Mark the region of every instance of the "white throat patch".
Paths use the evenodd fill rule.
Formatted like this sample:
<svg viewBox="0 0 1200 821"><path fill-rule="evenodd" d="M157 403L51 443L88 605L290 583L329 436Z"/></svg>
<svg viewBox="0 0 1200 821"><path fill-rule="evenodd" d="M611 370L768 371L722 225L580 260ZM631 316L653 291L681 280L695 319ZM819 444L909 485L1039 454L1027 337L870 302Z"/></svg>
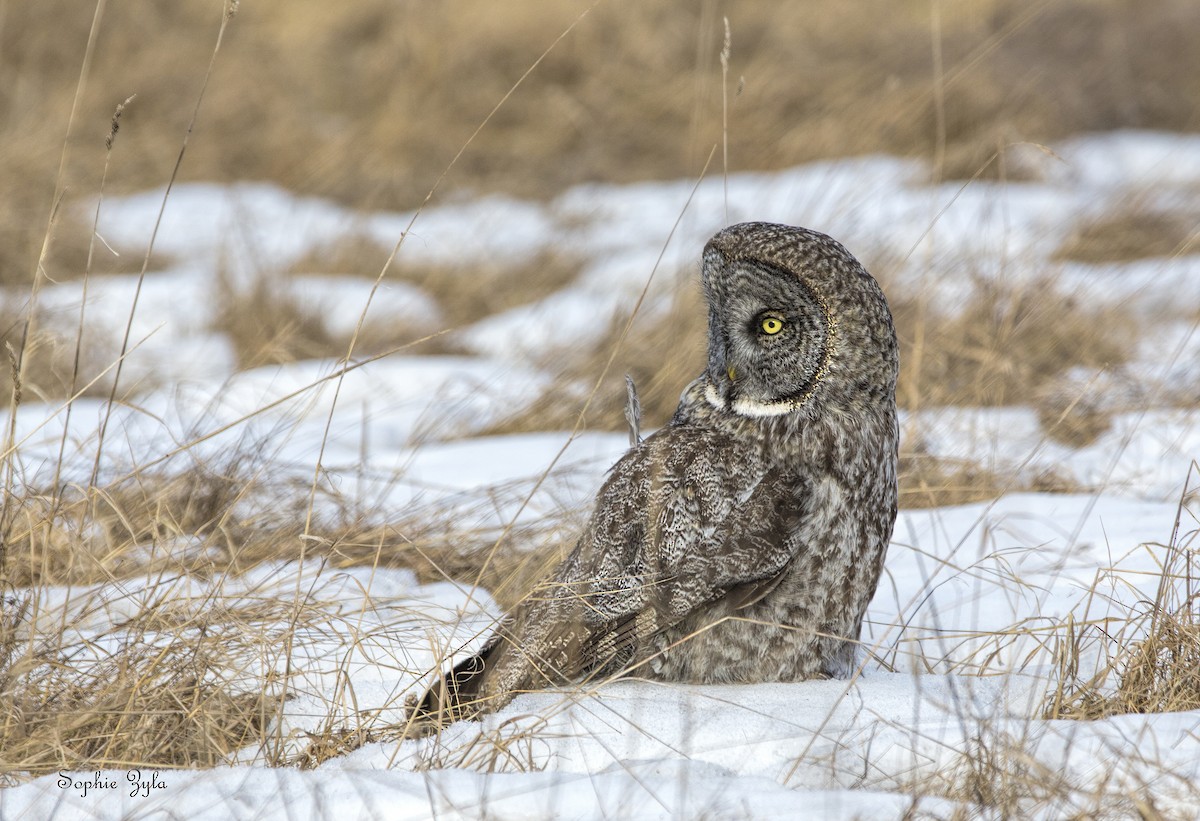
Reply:
<svg viewBox="0 0 1200 821"><path fill-rule="evenodd" d="M734 400L730 409L723 396L719 395L712 384L708 384L705 389L705 397L709 404L720 410L730 410L739 415L749 417L770 417L786 415L794 411L799 406L795 400L787 400L775 402L762 402L744 397L740 397Z"/></svg>

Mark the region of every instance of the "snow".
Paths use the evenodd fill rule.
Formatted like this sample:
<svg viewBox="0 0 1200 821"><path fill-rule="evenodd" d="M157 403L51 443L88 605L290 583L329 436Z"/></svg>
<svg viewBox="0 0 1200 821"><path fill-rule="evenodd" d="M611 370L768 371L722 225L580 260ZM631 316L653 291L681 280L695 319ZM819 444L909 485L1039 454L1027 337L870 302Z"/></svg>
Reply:
<svg viewBox="0 0 1200 821"><path fill-rule="evenodd" d="M522 696L497 715L449 727L440 737L372 742L309 773L254 767L255 749L243 750L242 765L199 772L158 772L167 786L161 794L130 796L124 770L103 774L122 786L84 796L52 774L0 793L3 817L120 818L188 807L188 817L327 817L324 813L376 813L386 817L680 817L707 810L732 817L901 818L916 794L959 784L974 744L1019 751L1024 766L1053 773L1073 789L1029 817L1054 818L1068 806L1086 809L1096 796L1154 782L1160 807L1194 813L1196 797L1186 786L1200 777L1200 756L1195 755L1200 713L1122 716L1089 723L1037 719L1047 684L1018 642L1000 648L999 673L984 677L902 669L919 641L924 659L978 659L966 636L984 644L1023 617L1049 627L1067 617L1101 619L1153 596L1162 559L1161 541L1175 520L1175 506L1118 497L1010 495L993 503L902 513L888 562L888 576L867 617L875 653L896 659L897 673L868 662L854 680L708 687L627 680ZM442 648L477 645L498 613L488 596L446 584L419 586L408 571L362 568L334 571L294 563L263 566L241 577L181 581L171 597L201 608L217 588L231 607L245 601L289 600L298 588L326 614L321 625L296 631L292 653L294 698L287 702L280 732L301 752L310 733L329 725L380 730L403 721L403 697L435 665ZM104 611L73 617L81 646L96 648L154 587L154 579L132 580ZM89 601L84 591L52 588L43 592L46 619L58 619L57 607ZM267 652L241 660L252 681L263 680L282 658ZM919 807L936 818L951 815L957 802L925 797ZM1109 567L1108 586L1095 586L1098 570ZM94 774L77 772L66 778L84 782ZM1033 639L1040 625L1025 623Z"/></svg>
<svg viewBox="0 0 1200 821"><path fill-rule="evenodd" d="M987 503L900 512L881 585L867 615L861 671L851 680L706 687L629 679L522 696L501 712L423 739L400 739L404 699L430 679L442 658L476 648L502 613L487 591L448 583L421 584L411 571L280 560L237 574L153 573L90 586L36 588L35 630L66 622L70 663L84 672L133 639L166 649L178 635L165 627L130 632L139 614L167 599L181 616L252 607L263 616L249 633L229 635L228 678L251 692L276 691L286 667L290 696L273 731L289 755L304 756L312 735L331 729L369 732L362 745L311 770L266 767L262 749L246 747L216 770L55 773L0 790L0 818L648 818L707 817L798 818L1002 817L966 788L971 761L985 753L1047 788L1020 806L1032 818L1106 811L1149 790L1159 811L1178 818L1200 814L1200 713L1125 715L1087 723L1040 718L1056 670L1055 638L1067 622L1113 627L1080 664L1099 664L1117 641L1136 636L1171 558L1167 545L1180 514L1184 537L1197 529L1194 506L1179 506L1200 448L1200 340L1191 311L1200 301L1200 256L1090 266L1049 260L1080 217L1102 213L1141 191L1191 203L1200 179L1200 137L1119 131L1081 137L1030 155L1041 177L1033 182L928 185L921 164L882 156L837 160L771 173L691 181L579 186L544 204L493 196L429 206L419 214L365 214L262 184L175 186L154 243L169 261L139 284L134 276L96 277L87 286L85 351L101 366L116 358L127 326L134 349L125 362L122 404L25 402L16 419L18 485L88 482L106 418L101 481L153 464L168 472L253 451L274 483L321 481L317 514L342 512L402 530L408 521L441 521L454 531L491 539L513 524L570 529L627 443L626 435L557 431L494 436L488 427L524 407L553 383L545 365L562 345L600 337L646 293L648 315L693 281L701 242L727 222L753 218L808 225L836 236L864 259L886 262L888 292L960 301L982 276L1025 283L1053 268L1075 298L1132 306L1157 326L1124 372L1074 372L1072 383L1100 385L1112 423L1094 442L1076 448L1047 439L1032 408L932 408L905 415L901 430L931 455L982 465L1025 482L1051 470L1083 489L1071 494L1009 493ZM241 371L217 323L217 277L240 294L271 264L283 268L346 236L369 237L416 265L520 263L552 250L583 260L578 278L544 299L485 318L455 334L466 355L307 361ZM361 317L419 335L443 328L441 305L411 283L312 271L272 282L340 338L352 334ZM163 191L105 200L99 233L121 247L144 247L155 228ZM78 281L43 288L38 315L71 342L84 293ZM145 561L196 554L198 540L184 537L145 547Z"/></svg>
<svg viewBox="0 0 1200 821"><path fill-rule="evenodd" d="M328 464L363 469L404 464L415 443L468 434L519 410L547 382L544 374L504 362L474 357L392 357L341 368L338 362L319 359L234 373L220 381L176 384L170 391L155 392L134 403L114 407L110 415L104 403L86 399L74 402L68 428L65 404L28 403L19 408L16 436L25 468L20 478L27 486L44 482L53 471L64 431L69 442L64 476L80 482L91 471L103 418L109 416L109 432L124 443L107 442L101 477L117 475L155 459L166 459L186 445L186 457L200 461L220 460L240 446L250 449L267 446L281 465L315 465L319 452Z"/></svg>
<svg viewBox="0 0 1200 821"><path fill-rule="evenodd" d="M356 277L321 275L300 275L291 279L285 286L290 285L292 296L304 310L324 316L326 330L333 335L349 339L355 330L375 283ZM434 300L418 288L402 282L382 282L371 299L370 312L372 317L386 317L388 324L401 325L420 335L432 334L443 325L439 307Z"/></svg>
<svg viewBox="0 0 1200 821"><path fill-rule="evenodd" d="M1194 409L1173 408L1113 414L1108 429L1087 446L1072 447L1047 439L1035 411L1026 407L1003 408L942 408L904 415L902 429L922 443L928 453L966 464L979 464L997 473L1031 479L1050 472L1073 479L1083 487L1113 489L1150 499L1177 499L1182 491L1190 463L1200 455L1200 412Z"/></svg>
<svg viewBox="0 0 1200 821"><path fill-rule="evenodd" d="M1192 187L1200 182L1200 155L1196 151L1195 138L1191 135L1133 130L1121 130L1104 134L1076 137L1055 148L1062 161L1057 167L1060 177L1096 188L1118 189L1133 186L1167 189Z"/></svg>
<svg viewBox="0 0 1200 821"><path fill-rule="evenodd" d="M566 819L612 818L671 819L680 817L846 819L902 817L915 801L907 796L859 791L811 791L801 794L761 777L732 777L711 768L693 765L676 769L637 767L624 771L589 774L540 773L479 775L454 769L420 773L337 771L312 773L293 770L232 770L203 773L160 773L163 793L137 799L125 795L133 787L123 780L106 792L80 797L81 790L70 786L39 805L12 801L13 818L33 818L45 810L57 818L86 817L98 819L169 816L183 805L192 819L244 819L270 817L317 821L331 816L400 819L457 818L517 819L543 818ZM950 801L920 800L920 809L948 808ZM55 789L52 776L43 780L46 789ZM640 789L629 789L635 777Z"/></svg>
<svg viewBox="0 0 1200 821"><path fill-rule="evenodd" d="M367 235L388 246L398 243L412 221L412 214L364 214L314 198L302 198L269 183L243 183L227 186L205 183L175 185L165 203L163 190L105 200L97 232L110 244L126 247L145 247L153 235L158 252L196 260L222 260L244 275L266 260L283 269L312 249L327 246L348 235ZM451 206L426 209L405 240L404 255L427 264L487 258L491 256L522 257L536 253L554 226L540 207L501 196L491 196ZM463 233L463 224L471 226L471 232ZM95 202L86 205L94 211Z"/></svg>

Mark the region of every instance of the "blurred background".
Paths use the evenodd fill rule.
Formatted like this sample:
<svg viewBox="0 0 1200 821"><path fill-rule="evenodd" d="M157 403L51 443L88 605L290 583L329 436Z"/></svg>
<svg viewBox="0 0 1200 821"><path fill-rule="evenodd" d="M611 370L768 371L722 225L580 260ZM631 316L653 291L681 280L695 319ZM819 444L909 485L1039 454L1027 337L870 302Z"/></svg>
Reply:
<svg viewBox="0 0 1200 821"><path fill-rule="evenodd" d="M180 174L180 180L262 180L364 209L415 208L481 122L545 50L551 49L474 140L439 190L450 197L497 191L546 198L577 182L694 177L727 130L730 171L777 169L825 157L881 152L928 159L935 178L1021 177L1005 147L1088 131L1129 128L1187 131L1200 127L1200 3L1190 0L830 0L784 3L763 0L449 1L409 0L243 0L228 27ZM209 64L225 8L222 0L107 0L96 25L94 55L69 141L62 181L70 198L96 193L105 163L105 141L115 107L132 95L110 163L108 190L117 193L161 186L169 179ZM0 0L0 284L29 283L45 236L64 140L98 4L81 0ZM89 232L66 214L55 228L47 272L51 278L78 276ZM731 34L727 73L720 64L727 17Z"/></svg>

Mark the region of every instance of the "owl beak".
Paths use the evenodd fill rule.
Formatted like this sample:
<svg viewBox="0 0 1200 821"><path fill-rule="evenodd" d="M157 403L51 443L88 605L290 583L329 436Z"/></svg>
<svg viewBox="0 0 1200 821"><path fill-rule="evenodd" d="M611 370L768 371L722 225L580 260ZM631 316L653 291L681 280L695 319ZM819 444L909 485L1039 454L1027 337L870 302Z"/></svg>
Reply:
<svg viewBox="0 0 1200 821"><path fill-rule="evenodd" d="M736 370L733 365L729 365L727 369L727 374L731 382L736 382Z"/></svg>

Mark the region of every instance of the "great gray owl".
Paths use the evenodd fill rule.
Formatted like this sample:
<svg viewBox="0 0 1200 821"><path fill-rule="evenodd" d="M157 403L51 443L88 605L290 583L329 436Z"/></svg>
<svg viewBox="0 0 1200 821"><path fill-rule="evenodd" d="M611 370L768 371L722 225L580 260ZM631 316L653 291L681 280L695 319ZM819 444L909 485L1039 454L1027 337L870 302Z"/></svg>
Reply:
<svg viewBox="0 0 1200 821"><path fill-rule="evenodd" d="M747 222L721 231L703 249L702 282L708 306L708 361L706 370L684 390L671 423L631 449L612 468L596 499L594 511L571 555L498 628L477 654L458 664L412 706L412 720L441 722L499 709L520 692L624 672L655 679L701 683L759 682L849 675L864 613L877 585L897 511L897 343L890 312L879 285L843 246L826 235L802 228Z"/></svg>

